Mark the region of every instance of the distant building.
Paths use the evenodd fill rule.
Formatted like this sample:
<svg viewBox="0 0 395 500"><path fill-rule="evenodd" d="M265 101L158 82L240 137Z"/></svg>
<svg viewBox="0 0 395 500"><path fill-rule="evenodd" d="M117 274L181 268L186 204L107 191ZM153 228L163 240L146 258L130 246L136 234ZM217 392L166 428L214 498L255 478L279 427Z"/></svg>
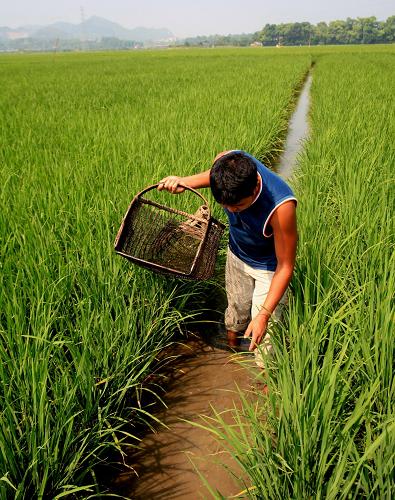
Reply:
<svg viewBox="0 0 395 500"><path fill-rule="evenodd" d="M157 40L153 42L153 46L157 48L165 48L174 45L177 40L177 38L175 37L168 37L168 38Z"/></svg>
<svg viewBox="0 0 395 500"><path fill-rule="evenodd" d="M250 44L250 47L262 47L262 43L258 41L254 41L254 42Z"/></svg>

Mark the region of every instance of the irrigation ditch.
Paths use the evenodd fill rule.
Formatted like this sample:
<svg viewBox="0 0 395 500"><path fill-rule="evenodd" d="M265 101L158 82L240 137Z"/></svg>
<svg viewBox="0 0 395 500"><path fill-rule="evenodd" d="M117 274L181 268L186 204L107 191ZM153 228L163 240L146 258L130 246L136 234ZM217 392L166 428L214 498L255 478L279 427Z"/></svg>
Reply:
<svg viewBox="0 0 395 500"><path fill-rule="evenodd" d="M156 374L147 381L147 388L151 384L160 397L152 396L149 389L142 401L157 420L150 428L137 429L137 434L141 440L136 450L129 454L125 461L125 467L103 472L110 477L105 481L111 493L133 499L176 499L207 498L208 491L201 478L206 480L214 490L220 491L223 496L230 497L238 494L240 490L229 471L237 478L241 477L241 470L230 456L222 448L215 437L199 426L200 416L212 414L213 408L227 419L226 411L239 405L239 389L251 399L262 386L251 357L236 355L217 346L224 345L224 331L214 326L219 311L199 331L189 335L185 341L176 344L172 352L166 352ZM308 118L313 64L294 92L289 109L290 117L287 128L269 157L263 160L285 178L291 177L304 142L308 135ZM225 306L221 302L219 310Z"/></svg>

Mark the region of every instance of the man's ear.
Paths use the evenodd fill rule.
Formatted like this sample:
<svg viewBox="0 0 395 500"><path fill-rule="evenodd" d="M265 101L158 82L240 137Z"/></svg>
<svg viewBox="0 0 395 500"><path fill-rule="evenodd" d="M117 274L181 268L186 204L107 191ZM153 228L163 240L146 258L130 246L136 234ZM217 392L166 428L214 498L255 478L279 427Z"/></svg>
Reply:
<svg viewBox="0 0 395 500"><path fill-rule="evenodd" d="M259 192L261 185L261 179L258 173L257 174L257 182L256 186L254 190L254 197Z"/></svg>

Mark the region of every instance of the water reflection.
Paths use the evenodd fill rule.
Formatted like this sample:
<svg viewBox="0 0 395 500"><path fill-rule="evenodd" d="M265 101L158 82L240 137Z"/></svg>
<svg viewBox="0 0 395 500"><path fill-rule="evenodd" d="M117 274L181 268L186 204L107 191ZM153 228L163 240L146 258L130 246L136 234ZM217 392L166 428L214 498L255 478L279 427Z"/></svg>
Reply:
<svg viewBox="0 0 395 500"><path fill-rule="evenodd" d="M290 120L284 150L279 159L276 165L276 171L284 178L288 179L291 175L295 166L298 154L302 149L304 140L308 137L308 114L310 102L310 89L312 81L312 76L310 72L305 82L299 97L296 108Z"/></svg>

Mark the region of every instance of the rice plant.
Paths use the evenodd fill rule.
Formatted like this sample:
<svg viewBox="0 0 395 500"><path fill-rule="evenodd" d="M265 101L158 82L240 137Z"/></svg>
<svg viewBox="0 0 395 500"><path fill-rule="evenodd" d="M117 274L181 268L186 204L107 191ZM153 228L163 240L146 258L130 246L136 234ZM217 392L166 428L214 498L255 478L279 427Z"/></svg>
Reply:
<svg viewBox="0 0 395 500"><path fill-rule="evenodd" d="M298 217L300 240L288 321L274 338L276 350L275 359L268 364L269 397L260 396L255 404L245 398L242 412L234 411L234 426L227 425L220 414L204 424L219 437L249 475L250 484L240 484L240 497L267 499L291 498L296 499L354 499L365 498L390 499L395 496L395 388L393 375L395 356L394 329L395 260L394 245L395 226L394 209L395 120L393 47L317 50L312 51L316 64L313 71L311 135L302 154L294 181L299 200Z"/></svg>
<svg viewBox="0 0 395 500"><path fill-rule="evenodd" d="M120 221L133 194L169 173L191 174L209 166L217 151L237 147L262 157L273 150L286 127L293 92L312 62L309 53L242 50L178 50L165 52L82 54L10 55L0 57L0 142L0 196L2 204L0 215L1 261L0 286L0 402L0 497L5 498L60 498L74 494L90 496L102 494L94 470L111 449L121 454L138 443L133 430L138 420L151 418L146 409L138 406L142 380L150 373L159 353L188 318L200 312L187 306L200 288L190 284L185 286L136 268L113 253L113 243Z"/></svg>

